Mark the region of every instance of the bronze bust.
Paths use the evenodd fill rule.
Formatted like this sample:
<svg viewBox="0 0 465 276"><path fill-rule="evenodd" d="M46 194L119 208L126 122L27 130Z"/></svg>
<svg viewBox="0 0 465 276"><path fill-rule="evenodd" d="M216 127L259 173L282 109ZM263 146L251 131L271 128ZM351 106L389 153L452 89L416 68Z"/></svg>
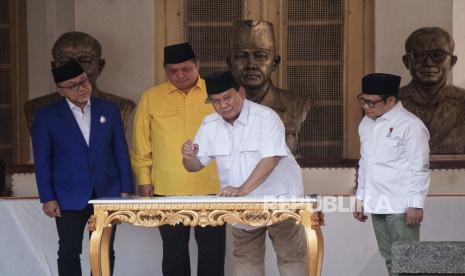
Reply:
<svg viewBox="0 0 465 276"><path fill-rule="evenodd" d="M273 26L271 23L264 21L240 20L233 23L232 35L231 39L232 45L231 54L227 59L228 66L232 71L237 81L245 88L247 99L268 106L277 112L285 125L286 137L286 142L292 152L296 153L301 124L304 122L311 107L311 100L307 97L300 95L278 88L272 83L271 76L272 72L275 71L280 62L280 56L276 53Z"/></svg>
<svg viewBox="0 0 465 276"><path fill-rule="evenodd" d="M465 90L447 83L448 74L457 61L457 57L453 55L454 47L454 41L448 32L438 27L425 27L415 30L407 39L405 45L405 54L402 59L405 66L410 72L412 79L410 83L400 89L399 95L403 106L421 119L430 132L430 154L465 154Z"/></svg>
<svg viewBox="0 0 465 276"><path fill-rule="evenodd" d="M81 32L74 31L62 34L55 43L52 49L53 62L51 60L51 67L57 67L73 59L79 63L86 73L92 85L93 90L92 95L96 97L108 100L116 103L119 106L125 130L130 115L135 107L135 103L131 100L102 91L97 86L96 81L105 66L105 61L101 56L102 51L100 43L94 38L88 34ZM56 92L47 95L26 101L24 105L25 113L29 130L30 132L34 119L35 111L58 100L63 97Z"/></svg>

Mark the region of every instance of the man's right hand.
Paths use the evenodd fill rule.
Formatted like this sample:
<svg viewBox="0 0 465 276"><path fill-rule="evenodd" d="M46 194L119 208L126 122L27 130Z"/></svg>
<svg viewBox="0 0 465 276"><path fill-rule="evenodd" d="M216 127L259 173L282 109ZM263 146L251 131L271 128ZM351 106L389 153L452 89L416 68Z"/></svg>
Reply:
<svg viewBox="0 0 465 276"><path fill-rule="evenodd" d="M138 187L139 195L143 197L153 197L154 193L154 188L152 184L147 184L145 185L139 185Z"/></svg>
<svg viewBox="0 0 465 276"><path fill-rule="evenodd" d="M355 210L353 211L353 215L355 219L361 221L359 222L364 222L366 221L368 217L364 214L364 210L363 203L362 201L357 199L355 203Z"/></svg>
<svg viewBox="0 0 465 276"><path fill-rule="evenodd" d="M56 217L61 217L61 213L60 208L56 200L51 200L53 201L48 201L43 204L43 212L48 216L53 218Z"/></svg>
<svg viewBox="0 0 465 276"><path fill-rule="evenodd" d="M199 149L199 148L198 144L193 143L191 140L189 140L185 142L182 147L182 155L184 159L190 160L196 157L198 153Z"/></svg>

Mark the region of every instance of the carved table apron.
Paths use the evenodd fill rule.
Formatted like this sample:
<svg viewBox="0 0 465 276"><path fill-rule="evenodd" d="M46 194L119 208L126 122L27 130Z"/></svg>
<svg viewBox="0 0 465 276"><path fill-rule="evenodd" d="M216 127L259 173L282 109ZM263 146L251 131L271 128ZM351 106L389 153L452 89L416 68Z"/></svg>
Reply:
<svg viewBox="0 0 465 276"><path fill-rule="evenodd" d="M155 227L166 224L173 225L180 223L186 226L217 226L226 223L234 224L239 223L257 227L266 226L289 219L293 219L304 226L307 240L308 254L308 275L319 276L321 272L323 253L323 239L320 227L323 221L321 213L316 211L317 200L309 197L277 197L269 196L247 197L188 196L175 196L171 197L145 198L125 198L99 199L89 201L94 207L94 214L89 220L89 230L93 231L90 241L90 262L93 276L110 276L109 255L109 249L111 232L114 224L127 223L138 226Z"/></svg>

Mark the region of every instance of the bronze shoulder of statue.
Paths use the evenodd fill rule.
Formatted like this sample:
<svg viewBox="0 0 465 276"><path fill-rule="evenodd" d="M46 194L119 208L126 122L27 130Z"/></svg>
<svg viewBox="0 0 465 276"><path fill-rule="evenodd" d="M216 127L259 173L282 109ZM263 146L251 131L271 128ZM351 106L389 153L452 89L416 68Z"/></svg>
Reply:
<svg viewBox="0 0 465 276"><path fill-rule="evenodd" d="M38 110L57 101L63 97L58 93L56 92L49 94L29 100L24 103L24 108L25 116L26 118L29 131L31 131L33 122L34 122L35 114Z"/></svg>
<svg viewBox="0 0 465 276"><path fill-rule="evenodd" d="M444 98L447 98L456 100L460 102L464 102L465 104L465 89L457 86L447 84L445 85L439 89L440 96ZM409 84L400 88L399 93L399 99L402 100L406 100L406 99L414 97L418 93L417 89L414 84L411 82Z"/></svg>
<svg viewBox="0 0 465 276"><path fill-rule="evenodd" d="M400 100L410 97L414 92L415 94L414 88L412 83L407 84L409 85L404 86L399 89L399 93L398 95Z"/></svg>
<svg viewBox="0 0 465 276"><path fill-rule="evenodd" d="M461 103L465 103L465 89L457 86L451 85L447 85L444 90L444 96L450 98L454 99L461 102ZM464 108L465 110L465 105Z"/></svg>
<svg viewBox="0 0 465 276"><path fill-rule="evenodd" d="M302 123L305 121L312 106L312 100L307 96L297 94L273 86L260 103L269 107L278 113L285 127L286 135L286 142L292 153L295 155L298 147L299 136Z"/></svg>
<svg viewBox="0 0 465 276"><path fill-rule="evenodd" d="M136 105L132 100L121 97L98 89L97 91L93 92L93 96L113 102L117 104L119 108L123 122L124 129L126 129L127 124L130 117L132 113L136 106Z"/></svg>
<svg viewBox="0 0 465 276"><path fill-rule="evenodd" d="M260 103L270 107L278 113L283 113L293 117L291 118L301 124L306 118L311 108L312 104L312 100L307 96L302 95L285 90L277 88L278 87L272 87Z"/></svg>

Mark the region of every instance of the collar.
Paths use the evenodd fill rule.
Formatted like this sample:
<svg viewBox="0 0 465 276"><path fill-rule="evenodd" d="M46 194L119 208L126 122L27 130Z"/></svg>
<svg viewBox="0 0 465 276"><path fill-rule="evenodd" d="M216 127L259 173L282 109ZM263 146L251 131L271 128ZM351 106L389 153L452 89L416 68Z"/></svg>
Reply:
<svg viewBox="0 0 465 276"><path fill-rule="evenodd" d="M250 111L250 103L246 98L243 103L241 111L239 115L239 116L234 123L238 122L244 125L247 125ZM224 123L224 124L229 125L230 125L229 123L224 120L221 116L219 116Z"/></svg>
<svg viewBox="0 0 465 276"><path fill-rule="evenodd" d="M191 92L196 90L196 88L200 90L201 92L203 88L206 92L204 81L199 76L194 86L191 88L187 94L188 94ZM177 91L179 93L186 94L169 81L168 82L169 86L168 93L170 94Z"/></svg>
<svg viewBox="0 0 465 276"><path fill-rule="evenodd" d="M239 122L245 125L247 125L250 111L250 102L246 99L245 99L242 107L241 112L237 120Z"/></svg>
<svg viewBox="0 0 465 276"><path fill-rule="evenodd" d="M403 106L401 102L399 100L389 111L385 113L380 117L376 120L381 119L391 121L395 120L400 114L399 110L403 109Z"/></svg>
<svg viewBox="0 0 465 276"><path fill-rule="evenodd" d="M69 100L69 99L65 97L66 101L68 104L71 110L77 110L82 112L81 108L76 105ZM90 97L86 104L84 108L84 112L85 111L90 108L91 104L91 100Z"/></svg>

